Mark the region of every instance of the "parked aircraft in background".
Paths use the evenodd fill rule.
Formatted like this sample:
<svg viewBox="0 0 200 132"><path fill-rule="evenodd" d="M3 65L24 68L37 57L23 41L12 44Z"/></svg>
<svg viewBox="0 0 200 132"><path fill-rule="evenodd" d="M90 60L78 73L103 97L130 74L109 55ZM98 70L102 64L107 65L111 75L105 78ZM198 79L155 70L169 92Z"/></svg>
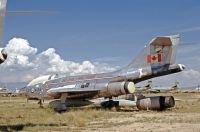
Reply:
<svg viewBox="0 0 200 132"><path fill-rule="evenodd" d="M3 96L9 96L12 92L6 88L0 88L0 95Z"/></svg>
<svg viewBox="0 0 200 132"><path fill-rule="evenodd" d="M178 84L180 83L176 82L175 83L173 86L164 87L160 86L153 86L152 81L148 81L148 84L145 86L136 88L136 92L141 93L162 93L171 92L178 91Z"/></svg>
<svg viewBox="0 0 200 132"><path fill-rule="evenodd" d="M4 87L2 88L0 88L0 96L6 97L9 96L17 96L17 93L8 89L9 88Z"/></svg>
<svg viewBox="0 0 200 132"><path fill-rule="evenodd" d="M59 77L53 76L48 76L42 77L35 79L26 86L23 90L26 95L28 99L39 99L42 104L42 100L46 97L51 97L54 99L60 99L54 105L54 109L57 111L63 111L67 110L66 102L71 101L71 102L76 101L88 100L102 97L110 100L114 97L127 94L133 94L135 91L135 84L142 81L152 78L156 77L175 73L180 72L184 70L185 66L181 64L175 64L175 58L178 44L180 43L180 35L172 35L170 36L157 37L153 39L146 45L141 53L127 66L119 70L113 72L107 73L86 75L72 76Z"/></svg>
<svg viewBox="0 0 200 132"><path fill-rule="evenodd" d="M196 90L200 91L200 86L199 84L196 88Z"/></svg>
<svg viewBox="0 0 200 132"><path fill-rule="evenodd" d="M177 91L178 89L178 82L174 82L176 83L172 86L170 87L160 87L156 86L158 87L153 87L150 89L149 90L150 93L163 93Z"/></svg>

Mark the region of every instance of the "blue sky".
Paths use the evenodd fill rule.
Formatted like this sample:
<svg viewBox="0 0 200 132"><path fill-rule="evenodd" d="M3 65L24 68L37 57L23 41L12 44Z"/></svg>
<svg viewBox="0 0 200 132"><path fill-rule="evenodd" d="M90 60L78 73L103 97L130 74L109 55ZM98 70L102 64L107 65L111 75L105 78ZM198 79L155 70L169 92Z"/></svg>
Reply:
<svg viewBox="0 0 200 132"><path fill-rule="evenodd" d="M10 15L6 16L5 27L4 42L5 44L14 37L19 37L28 40L32 47L35 47L40 52L52 47L63 59L78 62L88 60L93 62L108 63L112 66L123 66L129 63L134 56L139 53L146 43L148 43L153 37L158 36L180 33L182 38L182 43L195 43L195 50L193 45L188 45L180 47L180 50L186 51L192 49L191 53L185 55L185 52L179 51L178 60L179 63L185 62L189 62L189 67L193 68L200 71L200 65L195 66L193 65L191 56L198 56L198 49L200 49L200 19L199 15L200 9L200 1L196 0L150 0L72 0L8 0L8 11L21 10L34 10L55 11L56 13L45 15ZM189 61L185 60L189 57Z"/></svg>
<svg viewBox="0 0 200 132"><path fill-rule="evenodd" d="M200 27L200 20L199 16L200 6L200 1L196 0L174 0L168 1L160 0L162 1L139 0L58 0L60 1L54 0L10 0L8 3L8 10L41 10L56 11L57 13L50 15L19 15L15 16L11 15L6 17L5 34L5 42L6 42L13 37L20 37L28 39L32 45L42 51L43 50L52 47L65 59L76 61L81 61L86 59L93 60L100 58L124 58L117 62L121 65L128 63L131 58L143 48L144 44L157 35L168 35L173 33L177 33L182 30L187 28ZM182 41L187 42L199 42L199 37L198 37L200 30L194 32L184 33L182 35Z"/></svg>

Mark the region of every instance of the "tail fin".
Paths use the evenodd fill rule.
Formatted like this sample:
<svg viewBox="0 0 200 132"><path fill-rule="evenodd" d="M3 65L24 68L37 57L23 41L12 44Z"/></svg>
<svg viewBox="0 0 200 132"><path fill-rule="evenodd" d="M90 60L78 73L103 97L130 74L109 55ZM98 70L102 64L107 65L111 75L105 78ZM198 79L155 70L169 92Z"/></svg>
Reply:
<svg viewBox="0 0 200 132"><path fill-rule="evenodd" d="M148 45L146 45L142 52L126 67L123 69L121 69L125 72L130 72L136 70L140 68L151 68L152 73L157 73L159 72L168 70L170 65L174 64L175 62L177 47L180 42L180 36L178 35L170 35L172 36L157 37L151 40Z"/></svg>
<svg viewBox="0 0 200 132"><path fill-rule="evenodd" d="M0 0L0 44L2 44L3 28L4 20L4 18L6 14L6 10L7 0Z"/></svg>
<svg viewBox="0 0 200 132"><path fill-rule="evenodd" d="M172 86L173 91L174 90L177 90L178 88L179 82L177 80L174 85L175 86Z"/></svg>

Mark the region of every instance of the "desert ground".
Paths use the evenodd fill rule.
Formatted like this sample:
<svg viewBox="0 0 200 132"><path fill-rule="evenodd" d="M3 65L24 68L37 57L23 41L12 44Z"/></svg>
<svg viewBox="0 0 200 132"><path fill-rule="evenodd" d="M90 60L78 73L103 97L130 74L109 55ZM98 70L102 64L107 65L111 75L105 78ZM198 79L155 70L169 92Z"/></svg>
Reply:
<svg viewBox="0 0 200 132"><path fill-rule="evenodd" d="M100 108L72 108L67 112L60 114L55 112L49 107L47 102L45 103L43 108L40 108L36 101L30 101L27 103L26 99L22 97L0 97L0 131L77 131L75 132L84 131L106 131L111 132L116 131L123 132L141 132L162 131L166 132L170 131L185 132L196 132L200 131L200 93L165 93L163 94L155 94L158 95L173 95L176 99L180 99L176 103L175 107L164 111L139 111L135 108L123 108L119 111L113 110L107 110Z"/></svg>

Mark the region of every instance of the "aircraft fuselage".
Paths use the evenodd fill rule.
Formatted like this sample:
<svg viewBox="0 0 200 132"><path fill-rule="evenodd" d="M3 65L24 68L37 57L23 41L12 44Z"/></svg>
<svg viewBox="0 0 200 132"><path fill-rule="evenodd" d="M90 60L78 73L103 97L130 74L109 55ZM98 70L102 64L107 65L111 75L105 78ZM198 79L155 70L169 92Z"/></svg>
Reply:
<svg viewBox="0 0 200 132"><path fill-rule="evenodd" d="M26 96L31 99L32 98L39 98L37 99L46 98L51 98L58 99L61 97L62 89L69 89L73 88L75 92L69 92L67 98L70 99L92 98L106 97L110 98L110 97L116 96L133 93L131 92L135 90L135 87L133 86L128 87L129 82L134 84L144 80L156 77L175 73L179 72L183 70L183 66L179 64L180 65L173 65L169 70L161 72L154 74L147 70L143 69L139 69L135 71L131 72L125 74L120 71L110 73L96 74L87 75L73 76L68 76L55 79L51 80L32 86L26 87ZM54 90L60 90L60 92L54 92Z"/></svg>

